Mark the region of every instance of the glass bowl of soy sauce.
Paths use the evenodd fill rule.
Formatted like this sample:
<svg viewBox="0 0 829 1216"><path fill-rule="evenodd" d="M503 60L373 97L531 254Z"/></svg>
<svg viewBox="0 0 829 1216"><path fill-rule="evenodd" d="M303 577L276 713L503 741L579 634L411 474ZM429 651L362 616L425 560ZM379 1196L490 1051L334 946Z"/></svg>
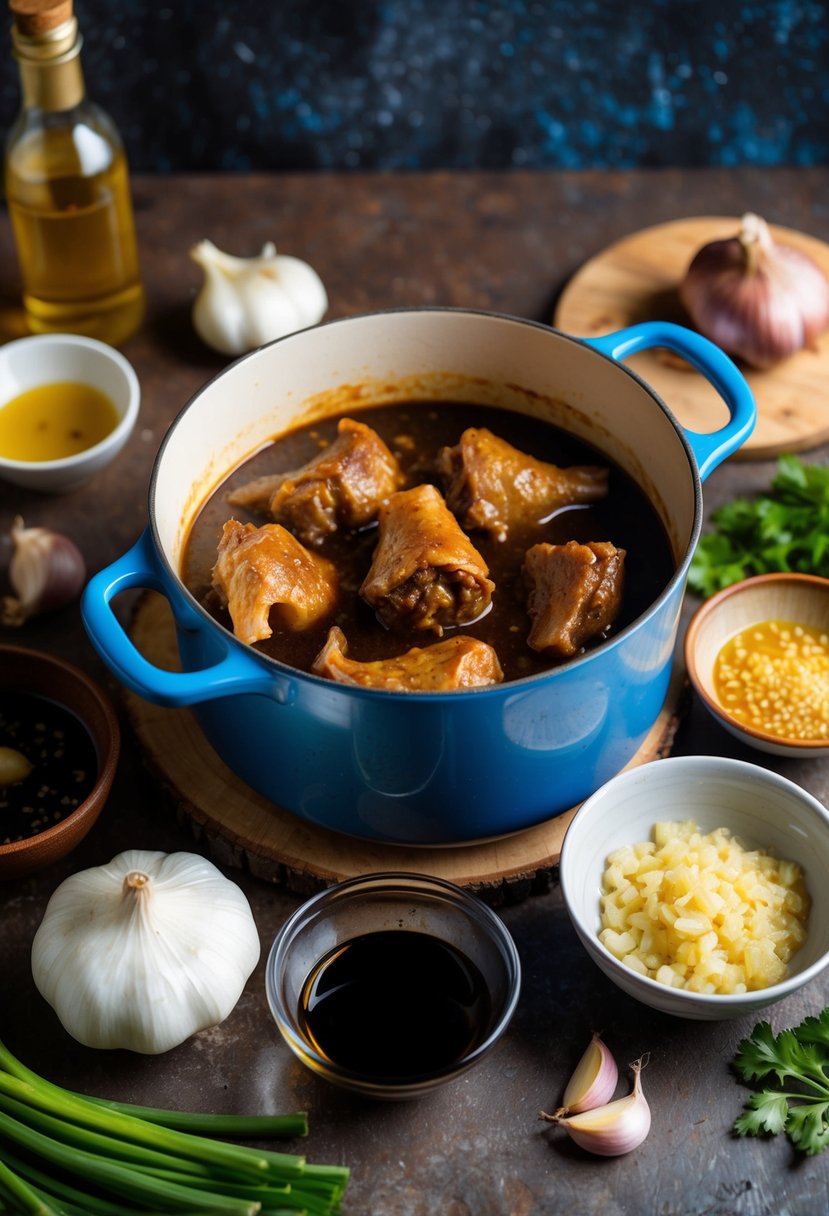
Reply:
<svg viewBox="0 0 829 1216"><path fill-rule="evenodd" d="M513 1015L520 991L521 971L517 948L500 918L478 897L449 882L428 875L394 872L364 875L338 884L309 899L288 919L275 938L266 967L266 996L281 1035L295 1055L317 1075L344 1088L379 1099L401 1099L419 1096L460 1075L483 1057L503 1035Z"/></svg>

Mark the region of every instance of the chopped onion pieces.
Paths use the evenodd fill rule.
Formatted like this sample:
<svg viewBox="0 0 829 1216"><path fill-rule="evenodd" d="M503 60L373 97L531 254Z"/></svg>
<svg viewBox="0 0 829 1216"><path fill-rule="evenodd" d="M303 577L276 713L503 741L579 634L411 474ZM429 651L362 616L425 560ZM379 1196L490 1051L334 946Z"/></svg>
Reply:
<svg viewBox="0 0 829 1216"><path fill-rule="evenodd" d="M702 835L693 821L656 823L651 841L624 846L609 855L603 878L601 943L631 969L667 985L699 993L733 994L765 988L786 978L788 961L805 941L810 902L802 871L793 861L779 860L764 850L746 850L724 827Z"/></svg>

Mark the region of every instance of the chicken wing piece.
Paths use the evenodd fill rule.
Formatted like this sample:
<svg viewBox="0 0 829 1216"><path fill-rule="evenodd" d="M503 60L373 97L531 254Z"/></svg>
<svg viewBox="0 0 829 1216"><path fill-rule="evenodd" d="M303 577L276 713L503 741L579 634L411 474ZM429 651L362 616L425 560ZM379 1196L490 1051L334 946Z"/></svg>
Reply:
<svg viewBox="0 0 829 1216"><path fill-rule="evenodd" d="M447 507L439 491L432 484L422 484L411 489L395 493L381 509L379 519L379 537L370 569L360 589L361 597L374 608L379 620L389 628L402 627L431 631L441 637L444 627L470 623L483 614L490 606L494 584L488 577L488 567Z"/></svg>
<svg viewBox="0 0 829 1216"><path fill-rule="evenodd" d="M335 626L330 629L326 643L314 662L313 671L339 683L397 691L443 691L482 686L502 682L503 674L495 650L487 643L465 635L457 635L423 648L412 648L402 655L382 660L362 662L347 658L347 642L342 630Z"/></svg>
<svg viewBox="0 0 829 1216"><path fill-rule="evenodd" d="M484 529L495 539L503 541L512 526L541 522L561 507L598 501L607 495L608 469L596 466L575 466L564 468L538 460L520 451L485 428L468 428L456 446L442 448L437 457L437 467L448 505L467 529Z"/></svg>
<svg viewBox="0 0 829 1216"><path fill-rule="evenodd" d="M273 607L283 628L292 631L299 631L309 627L332 609L337 598L337 581L335 569L329 561L307 550L287 529L277 524L266 524L258 528L232 519L225 522L212 575L213 585L227 604L235 635L242 641L249 644L270 637L269 613Z"/></svg>
<svg viewBox="0 0 829 1216"><path fill-rule="evenodd" d="M589 640L601 633L611 625L619 611L622 593L625 551L608 542L590 542L585 544L570 541L561 545L541 543L530 548L525 555L523 574L528 591L527 609L532 622L527 644L536 651L560 658L571 657Z"/></svg>
<svg viewBox="0 0 829 1216"><path fill-rule="evenodd" d="M344 418L339 421L337 439L299 470L263 477L238 488L228 495L228 502L268 516L291 529L305 544L319 544L325 537L341 528L352 529L362 528L375 520L380 507L404 483L404 476L396 459L379 435L370 427L359 421Z"/></svg>

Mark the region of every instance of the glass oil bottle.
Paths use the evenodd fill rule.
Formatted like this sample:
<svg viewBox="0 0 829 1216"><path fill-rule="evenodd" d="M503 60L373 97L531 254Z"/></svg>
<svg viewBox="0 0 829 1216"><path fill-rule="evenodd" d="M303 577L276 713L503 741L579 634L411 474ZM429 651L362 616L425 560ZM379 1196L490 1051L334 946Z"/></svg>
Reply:
<svg viewBox="0 0 829 1216"><path fill-rule="evenodd" d="M110 118L86 96L80 56L81 40L70 0L11 0L13 49L19 65L23 107L7 138L5 158L5 192L23 281L23 302L30 330L37 332L76 332L116 345L126 340L140 326L144 313L144 292L140 276L127 165L120 137Z"/></svg>

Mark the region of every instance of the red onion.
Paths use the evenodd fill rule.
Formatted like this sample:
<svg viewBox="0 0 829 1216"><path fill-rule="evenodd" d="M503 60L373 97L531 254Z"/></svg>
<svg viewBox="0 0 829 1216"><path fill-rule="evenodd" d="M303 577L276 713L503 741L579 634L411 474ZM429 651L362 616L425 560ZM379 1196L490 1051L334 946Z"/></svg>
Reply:
<svg viewBox="0 0 829 1216"><path fill-rule="evenodd" d="M814 345L816 338L829 324L829 283L818 265L803 251L774 240L766 222L749 212L742 217L740 233L735 237L717 240L703 246L692 259L679 290L680 298L696 328L721 348L756 368L766 369L798 351Z"/></svg>

